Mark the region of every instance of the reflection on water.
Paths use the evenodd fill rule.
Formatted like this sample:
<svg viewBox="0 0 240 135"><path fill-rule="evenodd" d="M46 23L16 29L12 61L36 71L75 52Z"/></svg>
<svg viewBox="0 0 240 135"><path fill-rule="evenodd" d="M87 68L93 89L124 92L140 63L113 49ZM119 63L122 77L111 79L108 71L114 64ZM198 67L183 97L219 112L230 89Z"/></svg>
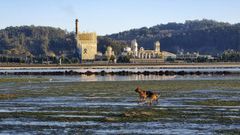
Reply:
<svg viewBox="0 0 240 135"><path fill-rule="evenodd" d="M18 78L47 78L49 82L82 82L101 81L133 81L144 80L148 81L153 80L238 80L240 79L239 75L183 75L185 76L177 75L168 76L164 75L144 75L140 74L142 75L128 75L124 76L118 75L107 75L103 76L99 75L77 75L69 76L65 75L53 76L55 75L49 76L23 76L18 76ZM0 80L2 78L16 78L16 76L12 75L2 75L4 76L0 76Z"/></svg>
<svg viewBox="0 0 240 135"><path fill-rule="evenodd" d="M108 72L119 72L123 71L132 72L145 72L143 71L155 72L164 71L162 72L168 71L172 71L177 72L181 71L190 72L198 72L196 71L203 72L216 72L220 71L235 72L239 73L240 71L240 67L177 67L173 68L169 67L139 67L129 68L126 67L122 68L67 68L63 69L59 68L47 68L43 69L39 68L31 68L27 69L23 68L17 69L0 69L0 73L4 73L23 72L60 72L71 71L84 73L88 71L93 72L99 72L103 71Z"/></svg>
<svg viewBox="0 0 240 135"><path fill-rule="evenodd" d="M233 80L239 79L239 76L235 75L226 75L228 76L220 75L199 75L201 76L193 75L188 75L182 76L178 75L168 76L162 75L164 76L156 75L129 75L127 76L111 75L102 76L98 75L92 75L88 76L86 75L82 75L80 76L63 76L55 78L52 78L56 81L94 81L128 81L147 80L224 80L235 79Z"/></svg>
<svg viewBox="0 0 240 135"><path fill-rule="evenodd" d="M170 80L176 78L176 76L163 76L151 75L147 76L143 75L130 75L126 76L110 75L103 76L95 75L88 76L86 75L82 75L80 76L76 76L76 79L79 81L127 81L144 80ZM70 77L66 77L70 79L72 78ZM72 79L74 79L73 77Z"/></svg>
<svg viewBox="0 0 240 135"><path fill-rule="evenodd" d="M239 79L239 75L185 75L184 76L178 75L173 75L169 76L163 75L149 75L139 74L141 75L135 74L122 76L120 75L107 75L103 76L99 75L93 75L77 75L69 76L65 75L51 76L20 76L24 78L39 77L48 78L50 82L54 81L61 82L71 82L92 81L126 81L147 80L222 80L227 79L225 80L234 79ZM60 72L71 71L84 73L88 71L95 72L100 72L104 70L106 72L119 72L121 71L136 72L134 73L148 71L150 72L167 71L172 71L177 72L181 71L190 72L214 72L221 71L221 72L225 71L235 73L240 73L240 67L224 67L220 68L212 67L203 67L205 68L197 67L181 68L177 67L173 68L153 67L147 67L149 68L143 67L138 67L130 68L124 67L126 68L73 68L59 69L51 68L43 69L39 68L33 69L0 69L0 73L4 73L25 72ZM0 79L6 77L5 75L1 76L0 74ZM11 77L11 75L7 75L7 77Z"/></svg>

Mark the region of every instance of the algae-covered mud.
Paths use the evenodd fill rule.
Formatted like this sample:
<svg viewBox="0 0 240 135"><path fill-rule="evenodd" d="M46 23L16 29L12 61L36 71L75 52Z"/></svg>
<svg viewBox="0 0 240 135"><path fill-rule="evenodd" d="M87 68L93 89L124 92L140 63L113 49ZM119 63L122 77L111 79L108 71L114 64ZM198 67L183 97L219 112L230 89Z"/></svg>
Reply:
<svg viewBox="0 0 240 135"><path fill-rule="evenodd" d="M51 78L42 78L36 77L28 78L8 77L1 77L0 84L0 133L3 134L192 134L240 134L240 79L224 80L216 80L212 79L208 80L170 80L148 81L135 81L81 82L64 82L52 81ZM146 104L138 104L138 95L133 91L137 86L160 93L160 102L150 107Z"/></svg>

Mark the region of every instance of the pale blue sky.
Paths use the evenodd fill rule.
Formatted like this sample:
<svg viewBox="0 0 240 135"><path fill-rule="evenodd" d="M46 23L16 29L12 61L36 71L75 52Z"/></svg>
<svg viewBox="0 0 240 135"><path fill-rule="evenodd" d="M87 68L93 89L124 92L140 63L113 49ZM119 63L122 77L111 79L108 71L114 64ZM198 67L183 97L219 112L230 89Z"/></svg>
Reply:
<svg viewBox="0 0 240 135"><path fill-rule="evenodd" d="M240 0L0 0L0 29L10 26L31 25L38 25L59 27L70 31L74 31L74 22L75 18L79 18L80 26L80 31L95 31L100 35L109 34L131 29L134 28L138 28L146 26L148 27L163 23L164 24L168 22L183 22L186 20L202 19L204 18L233 23L237 23L240 22Z"/></svg>

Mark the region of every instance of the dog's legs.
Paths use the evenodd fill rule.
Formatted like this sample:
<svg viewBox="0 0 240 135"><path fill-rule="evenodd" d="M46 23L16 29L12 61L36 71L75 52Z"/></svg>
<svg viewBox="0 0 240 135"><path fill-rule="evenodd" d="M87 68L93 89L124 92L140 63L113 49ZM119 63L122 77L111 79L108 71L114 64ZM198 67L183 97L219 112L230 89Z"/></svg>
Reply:
<svg viewBox="0 0 240 135"><path fill-rule="evenodd" d="M150 99L149 104L149 106L152 106L152 99Z"/></svg>
<svg viewBox="0 0 240 135"><path fill-rule="evenodd" d="M138 104L141 103L142 99L143 98L139 97L138 102Z"/></svg>
<svg viewBox="0 0 240 135"><path fill-rule="evenodd" d="M144 102L144 98L140 97L139 98L138 103Z"/></svg>

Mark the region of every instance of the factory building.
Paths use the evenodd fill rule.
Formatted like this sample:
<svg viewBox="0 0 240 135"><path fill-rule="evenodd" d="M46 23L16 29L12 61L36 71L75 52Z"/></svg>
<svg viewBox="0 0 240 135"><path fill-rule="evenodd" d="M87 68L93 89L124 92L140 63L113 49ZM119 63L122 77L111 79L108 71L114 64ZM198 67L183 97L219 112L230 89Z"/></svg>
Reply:
<svg viewBox="0 0 240 135"><path fill-rule="evenodd" d="M76 34L76 41L77 45L76 47L78 51L79 58L81 62L81 63L90 61L94 61L95 59L96 54L97 56L97 34L94 32L88 33L82 32L82 34L79 30L78 19L76 19L75 24L76 29L75 32L76 30L75 36Z"/></svg>

